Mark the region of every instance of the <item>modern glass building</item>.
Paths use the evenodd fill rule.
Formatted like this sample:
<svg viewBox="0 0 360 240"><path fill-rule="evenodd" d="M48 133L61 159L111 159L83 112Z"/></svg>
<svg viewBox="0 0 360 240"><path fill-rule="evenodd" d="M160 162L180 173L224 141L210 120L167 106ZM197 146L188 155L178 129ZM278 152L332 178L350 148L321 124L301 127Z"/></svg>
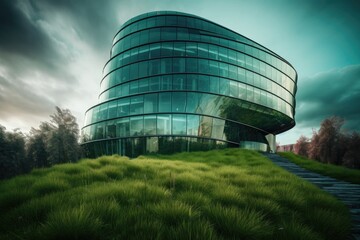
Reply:
<svg viewBox="0 0 360 240"><path fill-rule="evenodd" d="M297 73L287 61L270 50L247 38L227 28L200 17L178 12L162 11L146 13L133 18L126 22L115 35L109 61L105 65L100 87L99 103L87 110L85 124L82 130L83 144L89 156L96 156L116 153L133 157L141 154L158 152L167 153L230 147L240 147L268 151L275 151L275 135L294 127L295 100Z"/></svg>

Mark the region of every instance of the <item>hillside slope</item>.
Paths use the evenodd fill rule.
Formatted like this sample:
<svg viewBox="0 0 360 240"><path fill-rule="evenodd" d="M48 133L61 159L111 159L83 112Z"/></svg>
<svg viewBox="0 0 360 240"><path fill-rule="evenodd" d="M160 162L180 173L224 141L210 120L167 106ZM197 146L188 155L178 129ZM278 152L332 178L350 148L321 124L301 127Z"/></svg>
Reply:
<svg viewBox="0 0 360 240"><path fill-rule="evenodd" d="M225 149L206 152L182 153L166 156L145 156L132 160L117 156L106 156L95 159L85 159L75 164L64 164L41 170L35 170L30 174L0 182L0 239L345 239L349 232L350 220L348 210L338 201L314 186L279 168L257 152L237 149Z"/></svg>

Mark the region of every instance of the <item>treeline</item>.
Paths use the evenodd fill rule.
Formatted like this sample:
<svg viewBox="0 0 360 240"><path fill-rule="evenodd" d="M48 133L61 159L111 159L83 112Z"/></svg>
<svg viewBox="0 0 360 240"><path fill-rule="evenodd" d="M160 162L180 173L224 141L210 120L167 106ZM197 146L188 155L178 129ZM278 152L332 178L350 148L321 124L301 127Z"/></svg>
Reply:
<svg viewBox="0 0 360 240"><path fill-rule="evenodd" d="M0 125L0 179L8 178L20 174L26 173L30 171L34 168L42 168L51 166L55 164L62 163L75 162L81 157L81 149L78 142L79 136L79 128L75 118L68 109L61 109L56 106L56 112L50 116L50 122L42 122L38 129L32 128L27 136L16 129L12 132L6 131L5 127Z"/></svg>
<svg viewBox="0 0 360 240"><path fill-rule="evenodd" d="M321 124L319 131L314 131L311 140L303 135L299 138L294 146L294 152L299 155L325 163L329 163L333 164L347 166L345 167L360 169L360 135L358 132L346 133L342 132L341 129L344 123L344 119L337 117L331 117L324 120Z"/></svg>

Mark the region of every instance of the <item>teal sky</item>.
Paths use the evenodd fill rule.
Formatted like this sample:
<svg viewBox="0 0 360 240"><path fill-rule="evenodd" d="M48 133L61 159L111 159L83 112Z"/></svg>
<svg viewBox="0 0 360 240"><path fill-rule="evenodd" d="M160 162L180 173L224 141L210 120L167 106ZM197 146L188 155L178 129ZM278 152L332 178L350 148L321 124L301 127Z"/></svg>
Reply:
<svg viewBox="0 0 360 240"><path fill-rule="evenodd" d="M347 131L360 130L360 1L356 0L229 0L222 1L200 0L138 0L110 1L34 0L5 0L0 2L0 109L0 124L10 129L19 128L25 132L32 126L37 127L41 121L47 121L55 105L70 109L77 118L81 128L83 124L85 110L97 102L102 68L108 59L113 37L122 24L130 18L149 11L172 10L195 14L227 27L263 45L288 60L298 72L298 86L296 116L296 128L278 136L278 140L281 144L294 143L302 133L310 138L313 129L318 129L321 120L332 115L337 115L345 119Z"/></svg>

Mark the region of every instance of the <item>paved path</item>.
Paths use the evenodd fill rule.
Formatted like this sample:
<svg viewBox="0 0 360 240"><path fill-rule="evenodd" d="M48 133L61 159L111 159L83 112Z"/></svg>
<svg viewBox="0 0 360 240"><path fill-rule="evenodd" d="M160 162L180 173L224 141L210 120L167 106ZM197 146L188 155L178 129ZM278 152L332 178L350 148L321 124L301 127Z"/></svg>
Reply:
<svg viewBox="0 0 360 240"><path fill-rule="evenodd" d="M320 188L333 195L343 202L350 210L351 215L353 223L352 232L352 236L350 239L360 240L360 184L354 184L339 180L326 176L306 170L284 158L276 154L264 153L264 155L274 162L274 163L292 173L314 184Z"/></svg>

